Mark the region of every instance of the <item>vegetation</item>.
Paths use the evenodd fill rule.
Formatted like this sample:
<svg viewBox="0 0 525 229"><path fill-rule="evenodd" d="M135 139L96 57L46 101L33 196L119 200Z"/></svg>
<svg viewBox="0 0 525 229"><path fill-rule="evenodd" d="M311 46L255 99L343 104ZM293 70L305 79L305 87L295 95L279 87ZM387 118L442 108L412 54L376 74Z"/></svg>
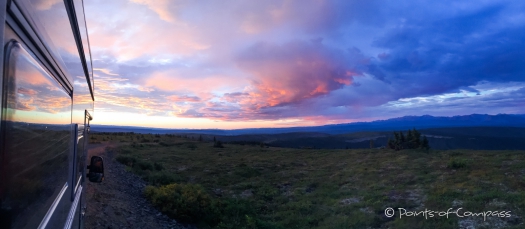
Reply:
<svg viewBox="0 0 525 229"><path fill-rule="evenodd" d="M441 151L430 149L431 153L409 148L399 151L372 149L299 149L230 144L223 148L214 147L215 143L177 136L162 135L158 137L146 134L138 136L111 136L115 142L126 140L117 150L116 159L150 183L144 192L145 196L163 212L178 220L194 224L199 228L379 228L458 228L468 220L477 228L522 228L525 211L525 171L525 151L489 151L459 150ZM387 207L397 208L402 207L408 210L444 210L461 207L472 212L503 210L512 212L512 218L489 218L483 222L483 217L455 218L438 217L426 219L422 217L386 218L383 213ZM143 147L134 147L143 139L160 139L158 143L153 142L143 143ZM93 135L92 142L102 141L110 135ZM407 142L411 133L402 134ZM192 144L196 146L195 151L188 147Z"/></svg>
<svg viewBox="0 0 525 229"><path fill-rule="evenodd" d="M397 151L399 150L406 149L422 149L429 150L430 148L428 140L424 135L422 140L421 137L421 133L419 132L414 128L413 130L408 130L407 133L406 138L402 131L398 132L394 132L394 139L389 139L387 145L389 149L393 149ZM371 145L372 147L373 143L371 140Z"/></svg>
<svg viewBox="0 0 525 229"><path fill-rule="evenodd" d="M224 147L221 141L215 141L213 145L213 147L218 148L224 148Z"/></svg>
<svg viewBox="0 0 525 229"><path fill-rule="evenodd" d="M185 223L197 223L202 222L211 225L216 225L219 209L217 205L217 201L214 201L210 195L201 186L193 184L176 184L175 183L158 187L152 186L147 186L144 191L145 196L158 208L169 216L176 219L180 222Z"/></svg>
<svg viewBox="0 0 525 229"><path fill-rule="evenodd" d="M448 164L448 168L457 169L459 169L467 167L467 161L465 159L461 159L451 158Z"/></svg>

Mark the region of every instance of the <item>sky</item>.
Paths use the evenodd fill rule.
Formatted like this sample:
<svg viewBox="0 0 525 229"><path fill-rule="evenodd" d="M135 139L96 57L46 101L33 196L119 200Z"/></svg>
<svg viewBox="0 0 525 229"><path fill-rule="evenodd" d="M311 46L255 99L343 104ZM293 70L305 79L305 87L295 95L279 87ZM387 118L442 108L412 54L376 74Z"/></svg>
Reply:
<svg viewBox="0 0 525 229"><path fill-rule="evenodd" d="M209 1L171 0L91 0L84 3L93 61L95 88L95 124L141 126L172 128L212 128L231 129L261 127L305 126L378 120L410 115L454 116L472 114L525 113L525 1L429 1L323 0Z"/></svg>

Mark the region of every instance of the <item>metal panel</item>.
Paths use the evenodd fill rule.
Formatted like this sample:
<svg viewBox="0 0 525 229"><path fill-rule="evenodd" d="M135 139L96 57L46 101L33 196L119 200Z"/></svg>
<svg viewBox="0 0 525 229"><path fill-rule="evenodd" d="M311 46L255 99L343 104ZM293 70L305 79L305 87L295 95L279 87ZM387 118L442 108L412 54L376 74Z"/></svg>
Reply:
<svg viewBox="0 0 525 229"><path fill-rule="evenodd" d="M85 18L83 3L83 0L73 0L73 4L75 9L75 13L77 16L78 26L82 43L82 45L84 52L84 57L86 61L86 65L88 74L88 80L92 88L92 94L94 94L94 88L93 73L91 53L89 39L87 31L87 22Z"/></svg>
<svg viewBox="0 0 525 229"><path fill-rule="evenodd" d="M64 0L69 17L74 36L77 43L78 53L79 51L82 66L84 71L84 75L86 78L92 100L94 101L94 94L93 87L92 83L90 79L89 69L91 66L88 67L88 64L86 60L86 55L85 50L89 50L89 43L83 45L82 33L79 27L79 23L80 19L84 17L83 12L83 5L82 7L82 11L75 9L75 3L71 0ZM77 13L82 13L82 15L77 15ZM79 2L77 2L77 7L81 7L78 6ZM87 38L87 31L86 33L86 40ZM89 57L91 57L90 55L89 53ZM85 21L84 24L85 27Z"/></svg>
<svg viewBox="0 0 525 229"><path fill-rule="evenodd" d="M81 198L83 186L80 186L78 191L74 199L73 204L68 215L66 222L64 226L64 229L68 229L72 228L73 225L74 227L74 221L77 220L76 224L77 222L78 224L79 206L81 205L79 205Z"/></svg>
<svg viewBox="0 0 525 229"><path fill-rule="evenodd" d="M1 19L0 26L0 44L4 45L4 32L6 24L5 23L6 13L7 1L4 1L0 0L0 21ZM4 169L5 169L2 150L1 146L3 146L3 140L0 136L0 207L2 205L1 200L3 195L4 197L4 191L1 184L5 178L4 179L5 174ZM0 73L2 73L3 75L4 69L4 49L0 47ZM3 87L2 80L0 80L0 96L3 95ZM3 132L2 125L0 125L0 133L2 133ZM3 118L0 111L0 120ZM0 219L2 213L0 211ZM1 106L1 102L0 100L0 104Z"/></svg>

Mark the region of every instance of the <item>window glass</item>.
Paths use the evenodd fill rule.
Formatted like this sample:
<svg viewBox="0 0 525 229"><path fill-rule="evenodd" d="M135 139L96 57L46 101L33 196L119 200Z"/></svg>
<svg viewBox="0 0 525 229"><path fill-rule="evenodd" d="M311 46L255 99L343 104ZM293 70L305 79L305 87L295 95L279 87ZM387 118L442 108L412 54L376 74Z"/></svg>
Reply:
<svg viewBox="0 0 525 229"><path fill-rule="evenodd" d="M70 76L70 81L74 88L73 93L73 106L72 123L84 124L84 113L86 109L93 115L93 102L79 54L73 34L65 6L64 1L36 0L18 0L17 2L22 6L23 10L27 11L37 26L40 33L45 34L49 39L49 43L56 46L56 52L62 59ZM80 0L75 0L74 3L80 30L83 42L83 47L85 51L89 74L92 82L92 68L87 35L86 25L83 10L83 2Z"/></svg>
<svg viewBox="0 0 525 229"><path fill-rule="evenodd" d="M19 0L15 2L20 8L26 17L34 27L42 41L53 55L57 63L72 85L74 81L74 75L79 73L83 75L83 72L74 71L75 69L70 68L72 62L75 63L80 63L78 51L71 27L68 15L65 6L64 1L38 0Z"/></svg>
<svg viewBox="0 0 525 229"><path fill-rule="evenodd" d="M93 114L93 106L94 102L93 101L85 80L84 78L83 84L77 83L75 85L73 96L72 120L72 123L76 123L80 125L84 124L85 111L87 110L90 114ZM79 78L76 82L80 82Z"/></svg>
<svg viewBox="0 0 525 229"><path fill-rule="evenodd" d="M7 72L4 76L4 88L5 102L3 107L4 141L3 170L4 174L1 188L0 205L2 216L2 224L10 228L36 228L40 223L55 200L59 197L69 178L69 149L71 138L71 98L54 78L48 74L32 56L18 43L9 43L7 50ZM67 214L54 214L54 218L62 216L67 218ZM61 201L59 206L66 205L70 202ZM57 212L67 208L57 207ZM50 221L49 227L54 223Z"/></svg>

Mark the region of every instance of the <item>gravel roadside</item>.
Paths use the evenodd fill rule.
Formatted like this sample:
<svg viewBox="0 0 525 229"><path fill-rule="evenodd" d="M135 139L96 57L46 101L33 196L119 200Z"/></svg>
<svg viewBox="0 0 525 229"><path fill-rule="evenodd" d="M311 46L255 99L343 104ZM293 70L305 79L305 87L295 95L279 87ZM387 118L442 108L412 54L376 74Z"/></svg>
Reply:
<svg viewBox="0 0 525 229"><path fill-rule="evenodd" d="M91 144L87 154L89 159L93 154L104 157L105 177L103 183L94 183L86 182L86 192L85 192L87 204L85 223L85 229L98 229L102 228L107 229L146 228L144 229L155 228L183 229L187 228L166 216L153 207L143 196L142 192L147 183L131 172L126 171L125 166L115 161L112 147L117 145L110 143L102 143L100 144Z"/></svg>

